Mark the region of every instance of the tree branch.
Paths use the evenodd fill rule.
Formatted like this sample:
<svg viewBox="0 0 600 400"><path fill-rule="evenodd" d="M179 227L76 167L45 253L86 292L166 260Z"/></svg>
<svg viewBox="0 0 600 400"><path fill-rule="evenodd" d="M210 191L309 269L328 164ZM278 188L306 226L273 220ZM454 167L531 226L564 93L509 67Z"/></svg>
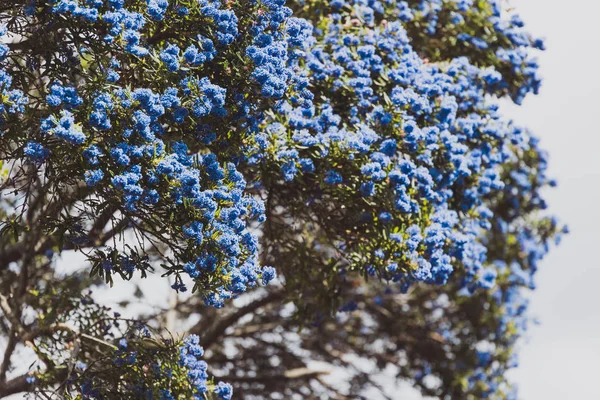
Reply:
<svg viewBox="0 0 600 400"><path fill-rule="evenodd" d="M202 329L204 325L203 321L200 321L189 330L189 334L202 334L202 342L205 347L209 347L213 343L224 333L227 328L233 325L244 316L251 313L264 306L270 303L284 299L284 291L279 290L270 293L266 296L245 306L238 309L234 312L220 319L210 328L205 333Z"/></svg>
<svg viewBox="0 0 600 400"><path fill-rule="evenodd" d="M28 375L25 374L4 382L0 382L0 399L17 393L25 392L30 388L31 384L27 382Z"/></svg>
<svg viewBox="0 0 600 400"><path fill-rule="evenodd" d="M304 367L302 368L297 368L285 371L283 374L277 375L271 375L267 374L252 376L229 376L220 378L227 381L246 382L261 382L273 380L308 380L316 378L322 375L326 375L330 374L330 370L318 370Z"/></svg>

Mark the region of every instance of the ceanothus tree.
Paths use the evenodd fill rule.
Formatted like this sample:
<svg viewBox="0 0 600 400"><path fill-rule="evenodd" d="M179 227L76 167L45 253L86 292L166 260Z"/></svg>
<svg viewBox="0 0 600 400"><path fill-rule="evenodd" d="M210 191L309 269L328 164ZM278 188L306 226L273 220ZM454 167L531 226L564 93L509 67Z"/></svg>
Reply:
<svg viewBox="0 0 600 400"><path fill-rule="evenodd" d="M17 0L0 2L0 168L0 325L5 353L0 361L0 397L26 392L36 399L231 399L353 398L396 398L381 378L384 370L428 395L442 399L516 399L516 389L507 381L506 372L517 365L517 346L529 323L526 292L533 288L538 262L566 229L545 213L544 188L555 184L546 174L547 157L534 136L500 115L497 100L507 98L518 103L541 86L534 51L543 50L543 42L528 35L520 18L495 0L142 0ZM153 273L173 287L169 302L158 310L122 317L130 302L113 311L93 291L123 279L141 285ZM80 253L87 262L74 272L64 273L59 267L66 253ZM317 362L342 371L344 378L328 379ZM26 347L32 359L20 355Z"/></svg>

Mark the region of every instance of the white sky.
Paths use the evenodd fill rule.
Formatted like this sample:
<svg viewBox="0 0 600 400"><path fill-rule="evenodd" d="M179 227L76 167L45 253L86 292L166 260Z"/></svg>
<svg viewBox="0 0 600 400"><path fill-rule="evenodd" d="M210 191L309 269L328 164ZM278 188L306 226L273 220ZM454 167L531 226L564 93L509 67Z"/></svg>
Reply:
<svg viewBox="0 0 600 400"><path fill-rule="evenodd" d="M540 95L526 100L522 107L504 107L504 113L532 129L542 140L542 146L550 152L550 173L559 180L559 187L547 194L551 211L569 225L571 231L558 248L553 249L541 266L537 280L538 288L532 297L531 311L542 323L530 331L530 340L522 345L520 368L513 375L520 387L521 399L526 400L600 399L600 386L598 382L600 355L600 313L595 295L600 281L600 260L597 253L600 248L600 139L597 120L600 116L600 84L599 65L600 37L599 22L600 2L592 0L510 0L523 19L531 33L547 38L547 51L539 56L544 83Z"/></svg>

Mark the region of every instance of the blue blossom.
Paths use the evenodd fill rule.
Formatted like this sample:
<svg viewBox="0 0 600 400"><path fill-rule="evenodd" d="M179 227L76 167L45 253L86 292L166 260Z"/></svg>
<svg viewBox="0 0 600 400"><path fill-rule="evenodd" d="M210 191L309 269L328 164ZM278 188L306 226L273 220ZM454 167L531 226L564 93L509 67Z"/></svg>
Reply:
<svg viewBox="0 0 600 400"><path fill-rule="evenodd" d="M158 21L162 20L167 9L169 4L168 0L147 0L148 6L147 11L151 18Z"/></svg>
<svg viewBox="0 0 600 400"><path fill-rule="evenodd" d="M42 131L48 134L52 134L61 139L73 145L80 145L84 143L86 139L85 135L82 131L80 126L76 124L72 113L66 110L62 110L60 120L53 116L52 116L42 120L41 127Z"/></svg>
<svg viewBox="0 0 600 400"><path fill-rule="evenodd" d="M485 289L490 289L494 287L497 276L497 272L494 268L489 268L484 270L481 277L479 281L480 286Z"/></svg>
<svg viewBox="0 0 600 400"><path fill-rule="evenodd" d="M342 175L335 171L331 170L329 170L325 175L324 182L330 185L335 185L340 183L343 181L342 176Z"/></svg>
<svg viewBox="0 0 600 400"><path fill-rule="evenodd" d="M189 335L184 341L180 349L179 364L187 370L187 377L195 392L195 393L202 394L208 392L207 381L208 377L207 370L207 366L206 362L200 359L204 354L204 350L199 343L199 337L196 335Z"/></svg>
<svg viewBox="0 0 600 400"><path fill-rule="evenodd" d="M192 110L193 115L197 117L202 117L212 113L218 115L224 115L226 112L223 107L225 103L226 89L211 83L207 77L204 77L198 81L183 81L182 84L184 91L188 93L192 90L197 90L198 95L193 105Z"/></svg>
<svg viewBox="0 0 600 400"><path fill-rule="evenodd" d="M268 266L265 267L263 267L262 272L262 280L263 284L267 284L275 278L276 274L275 268Z"/></svg>
<svg viewBox="0 0 600 400"><path fill-rule="evenodd" d="M184 227L183 231L186 236L192 239L198 244L202 244L203 240L203 229L204 227L202 223L198 221L194 221L189 226L185 227Z"/></svg>
<svg viewBox="0 0 600 400"><path fill-rule="evenodd" d="M117 82L120 78L120 74L115 70L111 68L112 69L108 69L107 74L107 81L112 82Z"/></svg>
<svg viewBox="0 0 600 400"><path fill-rule="evenodd" d="M75 87L67 86L65 87L58 83L53 83L50 87L50 93L46 97L46 101L48 105L55 107L62 105L68 110L70 110L77 107L83 103L83 99L77 95Z"/></svg>
<svg viewBox="0 0 600 400"><path fill-rule="evenodd" d="M103 171L99 169L95 170L90 170L86 171L85 176L85 180L87 185L91 187L96 186L98 182L99 182L103 179L104 175Z"/></svg>
<svg viewBox="0 0 600 400"><path fill-rule="evenodd" d="M285 181L289 182L293 180L297 172L296 163L293 161L288 161L288 162L282 165L281 167L281 171L283 175Z"/></svg>
<svg viewBox="0 0 600 400"><path fill-rule="evenodd" d="M191 65L198 66L210 61L216 56L217 52L215 48L212 40L201 35L198 36L200 49L192 44L184 51L183 56L186 62Z"/></svg>
<svg viewBox="0 0 600 400"><path fill-rule="evenodd" d="M179 57L180 59L180 49L177 45L169 44L165 49L161 51L160 55L160 59L164 62L167 68L171 72L175 72L179 70L180 66Z"/></svg>
<svg viewBox="0 0 600 400"><path fill-rule="evenodd" d="M88 163L93 166L99 165L100 162L99 157L103 155L103 153L101 149L97 145L93 144L83 151L83 155L87 162Z"/></svg>
<svg viewBox="0 0 600 400"><path fill-rule="evenodd" d="M231 400L233 392L233 389L230 383L219 382L214 390L214 392L220 400Z"/></svg>
<svg viewBox="0 0 600 400"><path fill-rule="evenodd" d="M36 142L31 141L26 144L24 149L24 153L30 160L35 162L40 163L46 160L50 154L49 150L40 144Z"/></svg>

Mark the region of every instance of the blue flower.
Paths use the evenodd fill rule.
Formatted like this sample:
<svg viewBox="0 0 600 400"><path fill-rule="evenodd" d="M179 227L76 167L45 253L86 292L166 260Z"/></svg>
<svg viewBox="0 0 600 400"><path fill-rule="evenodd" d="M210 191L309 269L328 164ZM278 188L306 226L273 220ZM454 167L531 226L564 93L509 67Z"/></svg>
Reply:
<svg viewBox="0 0 600 400"><path fill-rule="evenodd" d="M147 10L151 18L158 21L163 19L166 11L169 5L168 0L147 0L148 5Z"/></svg>
<svg viewBox="0 0 600 400"><path fill-rule="evenodd" d="M203 229L204 227L202 223L198 221L194 221L183 229L184 234L189 238L194 240L197 244L202 244L204 231Z"/></svg>
<svg viewBox="0 0 600 400"><path fill-rule="evenodd" d="M335 185L343 182L342 175L335 171L331 170L328 170L325 175L324 182L330 185Z"/></svg>
<svg viewBox="0 0 600 400"><path fill-rule="evenodd" d="M161 51L160 55L160 59L166 64L167 68L171 72L175 72L179 70L180 66L179 60L179 56L180 50L178 46L171 44L169 44L165 49Z"/></svg>
<svg viewBox="0 0 600 400"><path fill-rule="evenodd" d="M40 163L46 160L50 154L49 150L40 144L39 143L30 141L26 145L24 149L24 153L30 160L35 162Z"/></svg>
<svg viewBox="0 0 600 400"><path fill-rule="evenodd" d="M118 72L111 68L112 69L108 69L107 74L107 81L112 82L117 82L120 78L120 76Z"/></svg>
<svg viewBox="0 0 600 400"><path fill-rule="evenodd" d="M46 119L42 120L41 129L44 133L53 134L57 137L73 145L80 145L85 142L86 138L81 129L75 122L73 114L69 111L63 109L61 112L61 118L57 120L55 117L50 117Z"/></svg>
<svg viewBox="0 0 600 400"><path fill-rule="evenodd" d="M214 391L218 398L222 400L231 400L233 392L233 389L230 383L219 382L215 388Z"/></svg>
<svg viewBox="0 0 600 400"><path fill-rule="evenodd" d="M99 169L95 170L90 170L86 171L85 176L85 180L87 185L91 187L95 186L95 185L103 179L104 175L103 171Z"/></svg>
<svg viewBox="0 0 600 400"><path fill-rule="evenodd" d="M75 87L66 86L66 87L58 83L53 83L50 87L50 93L46 97L46 101L48 105L55 107L62 105L68 110L70 110L77 107L83 103L83 99L77 95Z"/></svg>
<svg viewBox="0 0 600 400"><path fill-rule="evenodd" d="M263 267L262 272L262 280L263 284L267 284L275 278L276 274L275 268L268 266L265 267Z"/></svg>

